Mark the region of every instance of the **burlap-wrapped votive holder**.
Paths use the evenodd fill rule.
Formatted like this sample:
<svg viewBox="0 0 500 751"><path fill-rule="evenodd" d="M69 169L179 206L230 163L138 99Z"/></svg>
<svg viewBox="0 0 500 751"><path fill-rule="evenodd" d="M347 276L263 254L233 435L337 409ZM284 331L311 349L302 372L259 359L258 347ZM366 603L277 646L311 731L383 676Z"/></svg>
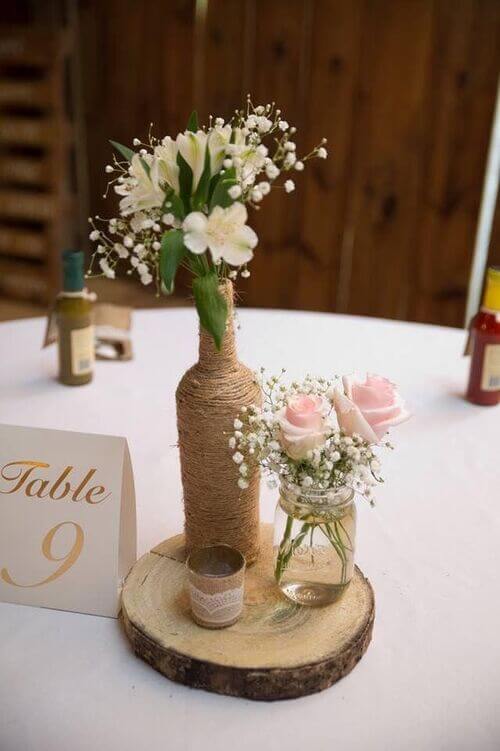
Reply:
<svg viewBox="0 0 500 751"><path fill-rule="evenodd" d="M240 616L243 608L245 561L244 556L237 550L225 545L215 545L197 549L190 554L186 563L188 571L188 585L193 619L201 626L214 629L226 627L235 623Z"/></svg>

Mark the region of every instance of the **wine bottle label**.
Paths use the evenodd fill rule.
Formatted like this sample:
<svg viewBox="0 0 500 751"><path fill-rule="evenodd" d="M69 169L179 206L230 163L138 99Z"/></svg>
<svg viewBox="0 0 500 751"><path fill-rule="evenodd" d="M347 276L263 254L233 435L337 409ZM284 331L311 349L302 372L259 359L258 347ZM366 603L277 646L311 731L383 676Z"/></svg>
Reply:
<svg viewBox="0 0 500 751"><path fill-rule="evenodd" d="M482 391L495 391L500 390L500 344L487 344L484 349L483 368L482 372L481 387Z"/></svg>
<svg viewBox="0 0 500 751"><path fill-rule="evenodd" d="M94 359L94 328L92 325L84 328L76 329L71 330L71 363L72 375L83 375L91 372L93 367Z"/></svg>

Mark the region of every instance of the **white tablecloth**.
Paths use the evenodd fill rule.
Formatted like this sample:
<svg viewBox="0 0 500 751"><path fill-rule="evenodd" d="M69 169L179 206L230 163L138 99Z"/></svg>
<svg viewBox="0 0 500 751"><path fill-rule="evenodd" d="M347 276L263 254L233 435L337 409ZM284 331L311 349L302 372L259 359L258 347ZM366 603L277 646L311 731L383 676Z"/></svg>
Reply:
<svg viewBox="0 0 500 751"><path fill-rule="evenodd" d="M377 610L373 641L362 661L349 676L324 693L293 701L263 704L196 691L170 682L133 656L117 620L4 604L0 604L0 751L152 751L295 749L478 751L500 749L500 454L500 409L475 407L462 400L468 362L462 359L464 332L444 328L330 315L270 311L241 311L240 358L252 367L263 365L275 372L285 365L292 379L308 372L326 375L366 368L397 381L415 413L414 419L392 432L396 450L382 456L386 484L379 489L376 509L360 505L358 563L374 585ZM179 379L196 355L196 320L193 310L136 312L133 333L136 359L129 363L98 363L92 386L71 389L55 383L56 350L39 351L44 323L39 319L0 325L0 422L124 435L129 441L136 479L139 555L183 526L176 438L174 392ZM274 501L272 491L263 491L262 517L271 521Z"/></svg>

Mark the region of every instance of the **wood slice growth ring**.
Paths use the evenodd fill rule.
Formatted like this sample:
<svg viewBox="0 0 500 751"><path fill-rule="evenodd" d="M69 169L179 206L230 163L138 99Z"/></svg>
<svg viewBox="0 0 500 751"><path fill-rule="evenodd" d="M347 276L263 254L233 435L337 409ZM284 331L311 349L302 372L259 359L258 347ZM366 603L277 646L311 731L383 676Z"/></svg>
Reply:
<svg viewBox="0 0 500 751"><path fill-rule="evenodd" d="M370 643L374 618L374 595L370 584L357 567L350 586L338 602L328 607L311 608L295 605L282 595L273 579L271 525L261 525L262 551L259 560L247 570L245 585L245 607L241 619L229 628L212 631L197 626L191 619L186 584L184 537L179 535L166 540L140 559L131 570L122 592L122 616L126 632L136 654L169 679L193 687L224 694L259 700L295 698L323 690L350 672L361 658Z"/></svg>

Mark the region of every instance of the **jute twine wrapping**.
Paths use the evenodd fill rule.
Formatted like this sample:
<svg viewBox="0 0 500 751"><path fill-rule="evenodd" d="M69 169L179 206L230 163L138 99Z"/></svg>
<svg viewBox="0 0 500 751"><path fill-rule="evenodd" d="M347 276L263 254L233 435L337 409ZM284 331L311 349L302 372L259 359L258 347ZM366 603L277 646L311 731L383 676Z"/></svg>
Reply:
<svg viewBox="0 0 500 751"><path fill-rule="evenodd" d="M210 335L200 327L199 361L185 373L176 391L178 431L185 513L185 534L187 550L214 544L224 544L238 549L245 557L248 564L256 560L259 550L259 475L257 470L249 471L249 489L241 490L238 486L239 473L228 445L229 436L234 432L233 422L241 407L261 403L260 389L254 382L254 373L237 360L233 320L233 286L228 280L220 287L228 302L229 315L221 350L217 351Z"/></svg>

